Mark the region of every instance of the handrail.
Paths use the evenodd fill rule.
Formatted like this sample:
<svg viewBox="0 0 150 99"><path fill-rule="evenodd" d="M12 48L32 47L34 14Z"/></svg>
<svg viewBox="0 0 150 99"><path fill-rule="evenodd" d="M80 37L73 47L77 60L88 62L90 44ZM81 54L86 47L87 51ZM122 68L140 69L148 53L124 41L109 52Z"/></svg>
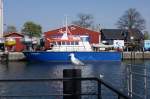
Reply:
<svg viewBox="0 0 150 99"><path fill-rule="evenodd" d="M119 90L118 90L109 83L101 79L98 79L97 77L98 82L103 84L103 85L111 90L116 93L120 96L126 99L132 99L130 97L126 95L122 92Z"/></svg>
<svg viewBox="0 0 150 99"><path fill-rule="evenodd" d="M97 81L98 83L98 93L99 94L95 93L90 94L92 93L85 94L87 93L82 94L84 93L78 94L72 94L75 95L98 95L98 99L101 99L101 92L102 88L101 90L101 85L103 85L109 89L110 90L114 92L118 95L118 99L122 98L127 99L131 99L130 97L124 94L124 93L117 89L107 82L101 79L94 77L89 77L87 78L63 78L47 79L0 79L0 82L40 82L55 81L64 81L73 80L77 80L84 81L82 80L86 81L84 80ZM15 95L13 96L14 95L10 96L12 95L8 96L10 95L5 96L1 95L0 97L26 97L30 96L28 97L34 96L32 97L44 96L42 95L34 95L22 96L24 95L20 96ZM72 95L70 94L51 94L47 95L43 95L46 96L59 96Z"/></svg>

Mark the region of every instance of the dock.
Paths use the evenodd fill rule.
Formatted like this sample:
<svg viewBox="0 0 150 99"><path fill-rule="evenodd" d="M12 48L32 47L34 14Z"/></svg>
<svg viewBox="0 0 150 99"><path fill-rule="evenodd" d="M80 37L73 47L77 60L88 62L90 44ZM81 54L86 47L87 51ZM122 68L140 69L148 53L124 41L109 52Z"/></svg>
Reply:
<svg viewBox="0 0 150 99"><path fill-rule="evenodd" d="M129 52L122 52L122 58L123 60L134 59L150 59L150 52L146 51L148 52L140 52L133 51Z"/></svg>
<svg viewBox="0 0 150 99"><path fill-rule="evenodd" d="M3 52L0 52L0 60L7 60L2 58L8 58L9 61L19 61L19 60L22 60L25 59L25 57L24 54L22 52L9 52L7 53L8 55L6 55L6 53ZM6 56L5 56L6 55Z"/></svg>

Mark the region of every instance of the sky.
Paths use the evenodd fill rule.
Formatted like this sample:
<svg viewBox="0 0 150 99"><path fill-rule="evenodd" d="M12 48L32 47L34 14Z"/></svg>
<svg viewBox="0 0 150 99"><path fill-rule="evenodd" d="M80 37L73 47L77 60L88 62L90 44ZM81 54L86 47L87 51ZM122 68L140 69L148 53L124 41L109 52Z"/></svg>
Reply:
<svg viewBox="0 0 150 99"><path fill-rule="evenodd" d="M4 25L5 23L4 30L8 25L12 25L16 26L19 31L20 31L23 26L24 23L28 21L32 21L36 23L41 25L43 29L43 32L62 27L65 20L65 16L68 16L68 24L69 24L73 21L78 19L77 16L80 13L90 14L94 16L94 20L95 24L100 24L102 28L113 29L113 28L117 28L116 23L120 17L124 14L124 12L130 8L135 8L142 16L146 21L146 31L147 29L150 33L150 0L4 0Z"/></svg>

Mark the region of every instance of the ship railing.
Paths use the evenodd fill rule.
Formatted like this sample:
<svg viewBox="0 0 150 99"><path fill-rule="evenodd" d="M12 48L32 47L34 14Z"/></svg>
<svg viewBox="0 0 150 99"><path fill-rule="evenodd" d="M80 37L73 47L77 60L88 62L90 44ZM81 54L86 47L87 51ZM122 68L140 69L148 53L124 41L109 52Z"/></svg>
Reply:
<svg viewBox="0 0 150 99"><path fill-rule="evenodd" d="M54 46L53 49L55 51L90 51L90 49L88 49L83 46L79 46L73 45L75 46L67 45L69 46L65 45L67 46L63 45L64 46L59 45L61 46Z"/></svg>
<svg viewBox="0 0 150 99"><path fill-rule="evenodd" d="M115 97L117 99L131 99L130 97L125 94L121 91L114 87L110 84L108 82L102 81L104 80L97 78L89 77L87 78L66 78L48 79L6 79L0 80L0 86L1 84L0 91L0 99L23 99L28 99L32 97L32 99L34 98L37 99L46 99L51 97L55 97L55 99L65 99L64 96L78 96L81 97L77 99L106 99L104 98L106 95L107 99L109 95L109 99L111 99ZM22 88L25 88L29 86L30 87L34 89L36 89L36 91L40 91L37 89L41 86L38 86L34 83L38 83L42 84L45 83L46 81L49 85L50 82L53 82L51 87L53 87L52 89L56 89L54 88L55 85L59 85L61 86L59 91L57 92L59 93L44 93L44 94L36 92L36 94L30 93L29 95L29 93L21 92L25 94L22 94L20 96L21 91L25 90ZM69 94L63 93L64 91L62 87L64 81L80 81L81 83L81 93L73 93ZM11 92L6 95L5 90L8 88L7 92L11 90L11 88L15 88L20 85L18 84L21 83L21 87L17 87L20 88L19 94L14 93L16 94L15 95L9 94L15 92ZM112 93L110 96L107 92L106 94L104 89L110 90L108 91ZM13 85L9 88L9 84L11 84L13 83L17 85ZM25 91L32 92L34 92L29 89ZM93 88L89 88L93 86L89 86L89 85L93 85L94 86ZM2 85L6 85L7 88L2 88L5 87ZM24 87L23 86L22 84L26 84L26 86ZM83 92L89 90L90 89L90 92ZM35 87L30 85L35 85L36 88L33 88ZM48 97L46 98L41 98L43 97ZM86 87L84 86L87 85ZM31 84L32 83L34 84ZM92 83L94 84L91 84ZM92 91L94 92L91 92Z"/></svg>

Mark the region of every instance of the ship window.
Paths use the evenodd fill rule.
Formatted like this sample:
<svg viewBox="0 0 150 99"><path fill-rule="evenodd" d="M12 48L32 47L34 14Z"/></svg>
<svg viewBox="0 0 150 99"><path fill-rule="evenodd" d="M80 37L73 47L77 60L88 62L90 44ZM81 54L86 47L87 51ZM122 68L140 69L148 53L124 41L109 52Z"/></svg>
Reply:
<svg viewBox="0 0 150 99"><path fill-rule="evenodd" d="M58 42L55 42L56 45L58 45Z"/></svg>
<svg viewBox="0 0 150 99"><path fill-rule="evenodd" d="M58 42L58 45L61 45L61 42Z"/></svg>
<svg viewBox="0 0 150 99"><path fill-rule="evenodd" d="M62 42L62 45L65 45L65 42Z"/></svg>
<svg viewBox="0 0 150 99"><path fill-rule="evenodd" d="M76 40L75 45L79 45L79 41L78 43Z"/></svg>
<svg viewBox="0 0 150 99"><path fill-rule="evenodd" d="M57 45L56 42L53 42L53 45Z"/></svg>
<svg viewBox="0 0 150 99"><path fill-rule="evenodd" d="M70 42L67 42L67 45L70 45Z"/></svg>
<svg viewBox="0 0 150 99"><path fill-rule="evenodd" d="M89 41L88 38L89 37L84 37L83 36L82 41L86 42L84 41Z"/></svg>
<svg viewBox="0 0 150 99"><path fill-rule="evenodd" d="M72 40L71 45L74 45L74 42Z"/></svg>
<svg viewBox="0 0 150 99"><path fill-rule="evenodd" d="M56 45L56 42L53 42L53 45Z"/></svg>

